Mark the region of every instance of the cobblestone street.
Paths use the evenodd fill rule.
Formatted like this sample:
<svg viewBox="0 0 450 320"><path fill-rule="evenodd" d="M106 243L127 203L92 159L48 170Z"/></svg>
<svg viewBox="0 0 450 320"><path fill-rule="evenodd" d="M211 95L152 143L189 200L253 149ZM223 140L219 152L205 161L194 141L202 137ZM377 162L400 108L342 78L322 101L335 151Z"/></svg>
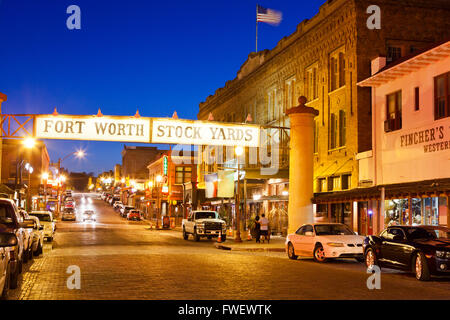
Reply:
<svg viewBox="0 0 450 320"><path fill-rule="evenodd" d="M215 249L213 240L189 241L183 240L179 231L149 231L144 222L126 222L103 201L94 199L93 204L98 216L97 223L58 222L56 235L53 244L47 243L43 255L34 259L25 266L18 289L10 291L10 299L448 299L450 292L450 279L434 279L430 282L419 282L410 274L384 269L381 280L382 290L369 290L366 286L367 274L363 265L351 260L344 260L320 264L307 260L290 261L282 252L238 252ZM79 266L81 271L81 289L68 290L66 283L68 276L66 269L72 265Z"/></svg>

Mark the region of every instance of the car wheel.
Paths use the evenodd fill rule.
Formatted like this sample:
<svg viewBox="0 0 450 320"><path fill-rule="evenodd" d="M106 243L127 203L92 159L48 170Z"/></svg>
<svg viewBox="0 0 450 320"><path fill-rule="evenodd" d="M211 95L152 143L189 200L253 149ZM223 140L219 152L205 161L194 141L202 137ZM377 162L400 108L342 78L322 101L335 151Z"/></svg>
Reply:
<svg viewBox="0 0 450 320"><path fill-rule="evenodd" d="M197 233L196 229L194 229L194 241L198 242L200 239L200 237Z"/></svg>
<svg viewBox="0 0 450 320"><path fill-rule="evenodd" d="M26 263L28 262L29 255L28 251L23 251L22 256L23 254L23 262Z"/></svg>
<svg viewBox="0 0 450 320"><path fill-rule="evenodd" d="M376 255L373 249L372 248L368 248L366 251L365 256L365 263L367 268L371 268L374 266L378 266L378 263Z"/></svg>
<svg viewBox="0 0 450 320"><path fill-rule="evenodd" d="M39 241L38 247L36 251L34 253L35 256L39 256L42 252L42 246L40 242Z"/></svg>
<svg viewBox="0 0 450 320"><path fill-rule="evenodd" d="M413 265L415 276L417 280L426 281L430 280L430 272L428 266L427 261L423 253L421 252L417 252L419 253L416 253Z"/></svg>
<svg viewBox="0 0 450 320"><path fill-rule="evenodd" d="M8 296L8 292L10 287L10 277L11 279L10 270L10 264L8 263L6 271L5 280L3 291L1 294L1 299L2 299L6 300Z"/></svg>
<svg viewBox="0 0 450 320"><path fill-rule="evenodd" d="M221 237L221 241L224 242L226 241L226 236L224 233Z"/></svg>
<svg viewBox="0 0 450 320"><path fill-rule="evenodd" d="M15 272L10 275L9 284L9 288L12 289L16 289L18 285L18 279L20 271L17 265Z"/></svg>
<svg viewBox="0 0 450 320"><path fill-rule="evenodd" d="M19 274L22 273L23 269L23 260L20 260L18 266L18 272Z"/></svg>
<svg viewBox="0 0 450 320"><path fill-rule="evenodd" d="M288 255L289 259L295 260L299 257L296 255L295 256L295 252L293 244L290 241L288 244Z"/></svg>
<svg viewBox="0 0 450 320"><path fill-rule="evenodd" d="M183 229L183 238L184 240L188 240L189 237L188 232L187 234L184 227Z"/></svg>
<svg viewBox="0 0 450 320"><path fill-rule="evenodd" d="M322 263L326 261L325 253L322 245L316 245L316 246L313 252L313 256L315 261L318 262Z"/></svg>

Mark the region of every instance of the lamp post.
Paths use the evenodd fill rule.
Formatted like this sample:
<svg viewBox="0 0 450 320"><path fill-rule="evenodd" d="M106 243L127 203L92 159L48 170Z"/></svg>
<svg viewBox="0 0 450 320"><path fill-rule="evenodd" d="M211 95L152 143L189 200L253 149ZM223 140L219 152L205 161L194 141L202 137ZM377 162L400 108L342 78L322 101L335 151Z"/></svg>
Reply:
<svg viewBox="0 0 450 320"><path fill-rule="evenodd" d="M44 210L46 210L47 200L47 184L48 178L49 176L47 172L44 172L41 177L44 182Z"/></svg>
<svg viewBox="0 0 450 320"><path fill-rule="evenodd" d="M160 194L161 190L160 189L160 183L162 182L163 178L161 175L157 175L156 177L157 187L157 227L159 224L159 220L161 219L160 208Z"/></svg>
<svg viewBox="0 0 450 320"><path fill-rule="evenodd" d="M242 242L240 235L240 218L241 220L240 213L240 175L239 171L240 167L239 158L244 152L244 151L243 147L239 146L238 145L235 149L235 153L237 157L237 184L236 199L235 203L236 213L236 231L235 242Z"/></svg>
<svg viewBox="0 0 450 320"><path fill-rule="evenodd" d="M21 194L20 189L17 188L22 184L22 169L25 163L25 162L22 158L22 151L21 147L18 151L18 158L19 158L16 164L16 169L15 186L15 190L17 193L18 198L17 198L19 208L21 205ZM37 141L33 138L29 137L25 139L24 139L22 143L24 148L28 149L32 149L35 145ZM26 165L30 166L28 163ZM28 166L27 169L28 171Z"/></svg>

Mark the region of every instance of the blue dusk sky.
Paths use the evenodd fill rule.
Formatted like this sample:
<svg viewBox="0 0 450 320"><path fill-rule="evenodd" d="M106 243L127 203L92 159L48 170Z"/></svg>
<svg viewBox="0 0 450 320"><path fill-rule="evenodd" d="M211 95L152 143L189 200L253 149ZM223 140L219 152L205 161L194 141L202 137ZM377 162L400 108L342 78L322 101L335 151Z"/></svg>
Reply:
<svg viewBox="0 0 450 320"><path fill-rule="evenodd" d="M134 115L138 108L141 116L170 117L176 109L180 118L196 119L199 103L230 79L234 79L240 67L255 48L256 3L283 12L283 20L278 27L259 22L259 50L274 48L280 39L293 33L300 22L315 15L325 0L302 1L284 0L226 0L153 1L149 0L108 1L104 0L0 0L0 91L9 97L2 107L2 113L52 113L55 106L62 114L96 114L99 107L105 115ZM86 149L87 157L83 160L68 158L62 165L72 171L100 172L113 169L114 164L121 163L121 152L124 143L111 142L65 141L45 140L52 162L79 148ZM81 30L70 30L66 27L67 7L74 4L81 8Z"/></svg>

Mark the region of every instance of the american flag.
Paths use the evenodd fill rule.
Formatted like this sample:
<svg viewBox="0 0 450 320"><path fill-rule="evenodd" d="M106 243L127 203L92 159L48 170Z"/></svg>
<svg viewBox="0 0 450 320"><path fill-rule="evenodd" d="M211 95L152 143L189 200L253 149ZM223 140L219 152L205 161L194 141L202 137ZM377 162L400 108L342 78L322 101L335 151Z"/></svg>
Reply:
<svg viewBox="0 0 450 320"><path fill-rule="evenodd" d="M278 11L270 9L267 9L259 5L257 5L257 22L265 22L273 25L277 25L281 22L282 18L282 13Z"/></svg>

